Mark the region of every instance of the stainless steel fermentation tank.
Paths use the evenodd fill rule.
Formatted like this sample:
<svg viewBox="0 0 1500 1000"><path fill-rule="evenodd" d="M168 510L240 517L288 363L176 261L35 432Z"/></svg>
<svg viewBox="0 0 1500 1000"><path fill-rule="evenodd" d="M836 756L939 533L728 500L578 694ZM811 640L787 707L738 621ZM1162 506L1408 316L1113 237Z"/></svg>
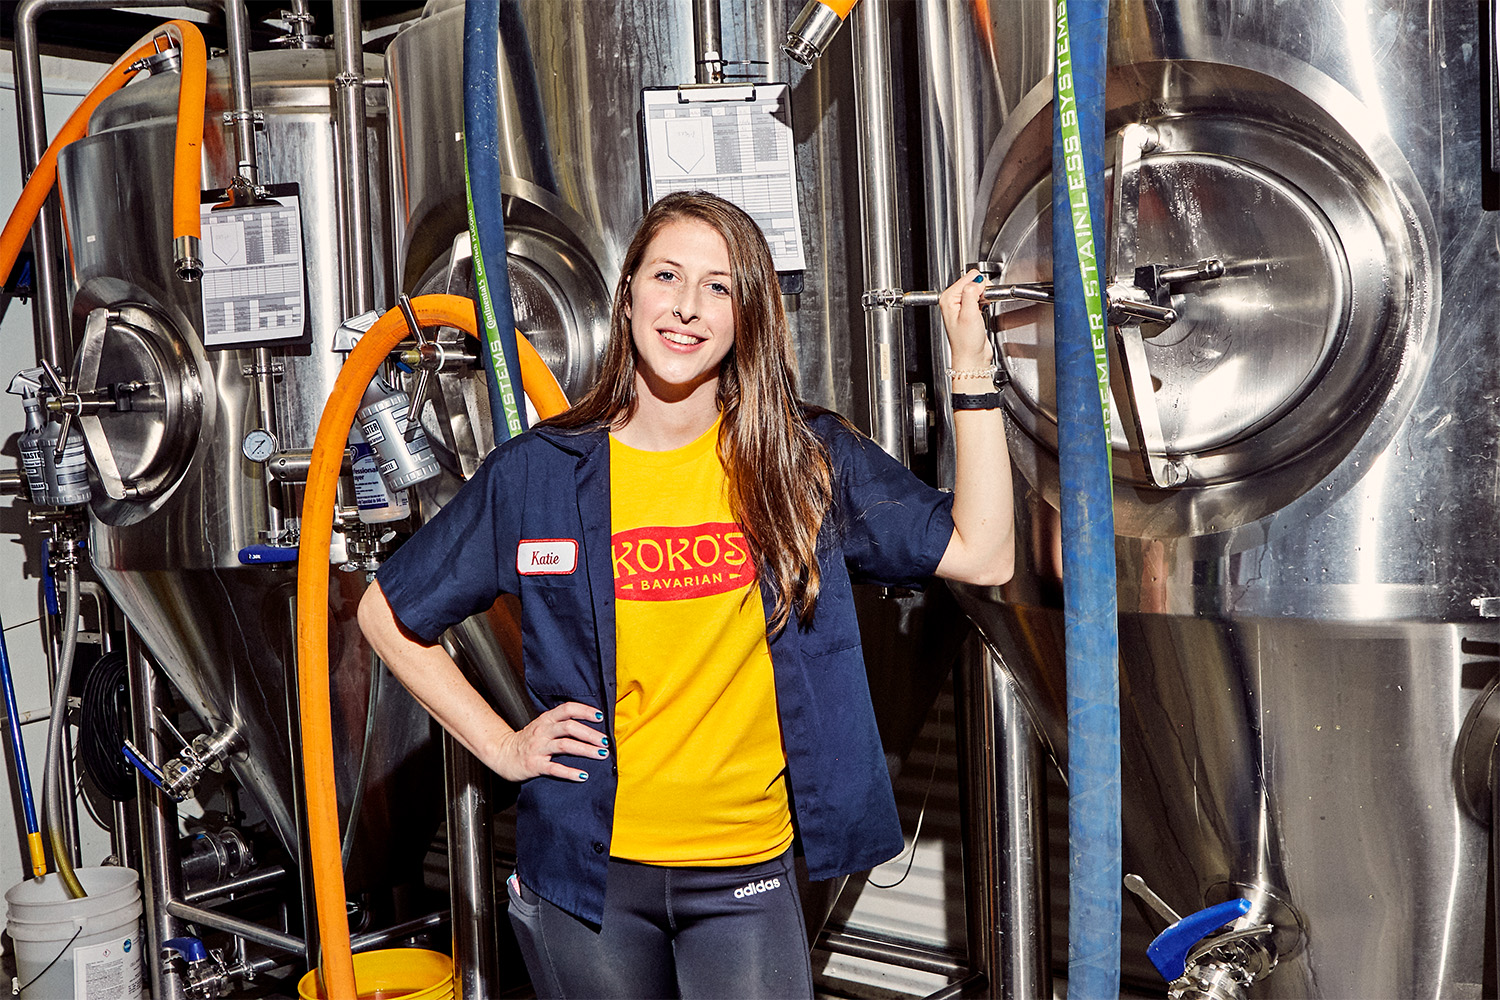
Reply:
<svg viewBox="0 0 1500 1000"><path fill-rule="evenodd" d="M1180 913L1248 894L1255 919L1274 924L1279 967L1252 989L1253 996L1479 996L1484 971L1487 829L1459 806L1454 759L1466 711L1494 670L1496 627L1479 612L1497 585L1497 298L1492 290L1497 219L1482 207L1488 141L1483 64L1494 55L1476 4L1277 2L1111 2L1106 128L1119 203L1110 224L1105 272L1130 287L1143 267L1222 259L1224 275L1148 287L1182 314L1174 325L1128 327L1111 337L1126 863ZM932 257L1001 261L1006 282L1050 278L1051 3L957 4L926 0L920 10ZM1000 308L998 342L1014 381L1008 396L1022 554L1016 581L999 591L960 589L961 602L1017 677L1048 741L1065 754L1050 308L1011 303Z"/></svg>
<svg viewBox="0 0 1500 1000"><path fill-rule="evenodd" d="M255 351L204 349L200 285L179 281L166 254L147 250L170 245L171 170L177 91L175 73L136 82L105 102L93 117L89 135L68 147L60 157L59 184L65 217L77 373L95 373L99 387L137 380L149 387L150 403L99 417L100 437L90 442L94 465L108 452L133 494L111 500L97 484L90 510L92 564L192 712L212 731L233 726L244 745L228 762L292 857L298 857L294 647L295 564L246 565L240 550L272 541L295 547L300 488L266 488L266 467L243 454L242 441L262 424ZM310 345L272 350L274 434L280 451L308 449L343 357L333 351L334 334L342 321L339 195L330 112L334 63L331 50L255 52L250 61L254 108L262 117L257 156L261 183L298 185ZM429 773L436 765L424 713L388 678L379 693L379 715L366 727L372 660L352 618L365 578L331 568L331 633L336 730L341 804L351 803L367 730L371 738L363 802L379 821L362 823L350 878L356 891L401 869L420 879L420 860L440 813ZM222 191L237 171L233 132L220 118L231 106L226 62L211 60L201 188ZM367 102L374 191L387 192L384 94L373 90ZM386 197L375 198L375 231L361 236L380 249L390 247ZM423 800L432 823L393 827L382 816L399 801L404 815L421 816ZM377 252L377 277L389 287L389 252ZM378 78L381 60L368 56L365 73ZM348 554L341 541L334 554L335 567Z"/></svg>

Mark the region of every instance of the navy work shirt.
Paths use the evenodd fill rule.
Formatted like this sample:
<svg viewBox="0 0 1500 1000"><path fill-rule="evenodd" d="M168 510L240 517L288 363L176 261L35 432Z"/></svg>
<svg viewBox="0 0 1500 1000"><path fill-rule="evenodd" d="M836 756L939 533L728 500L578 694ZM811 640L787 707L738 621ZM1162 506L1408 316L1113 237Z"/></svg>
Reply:
<svg viewBox="0 0 1500 1000"><path fill-rule="evenodd" d="M601 709L611 738L616 691L609 450L603 426L577 432L540 427L499 446L449 504L386 562L377 578L400 623L422 640L434 643L448 627L488 609L501 591L520 596L525 684L538 713L572 700ZM832 414L819 412L808 423L830 449L836 503L817 540L821 587L811 627L799 627L795 617L769 643L796 830L813 880L867 870L901 852L903 841L867 684L851 587L853 579L897 586L932 575L952 535L951 496L935 490ZM583 783L540 777L523 783L518 810L518 874L527 886L556 905L596 925L602 921L617 775L613 759L558 757L590 775ZM775 598L763 576L762 594L768 616Z"/></svg>

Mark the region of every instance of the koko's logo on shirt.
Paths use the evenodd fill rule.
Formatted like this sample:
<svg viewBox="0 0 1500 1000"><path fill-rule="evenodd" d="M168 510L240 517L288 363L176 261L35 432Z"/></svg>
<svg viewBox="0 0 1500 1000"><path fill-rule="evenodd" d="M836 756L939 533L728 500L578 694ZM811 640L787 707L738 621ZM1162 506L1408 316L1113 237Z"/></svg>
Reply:
<svg viewBox="0 0 1500 1000"><path fill-rule="evenodd" d="M616 599L624 600L677 600L716 595L736 591L755 579L755 570L743 531L733 521L677 527L651 526L617 532L612 539Z"/></svg>

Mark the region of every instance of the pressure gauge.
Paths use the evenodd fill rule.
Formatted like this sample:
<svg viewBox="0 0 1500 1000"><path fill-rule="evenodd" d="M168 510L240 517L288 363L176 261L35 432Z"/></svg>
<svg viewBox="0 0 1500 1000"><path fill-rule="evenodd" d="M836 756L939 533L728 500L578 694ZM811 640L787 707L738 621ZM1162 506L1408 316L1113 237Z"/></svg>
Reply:
<svg viewBox="0 0 1500 1000"><path fill-rule="evenodd" d="M262 463L268 460L277 450L277 441L272 433L262 428L256 428L248 433L242 443L242 452L247 459L253 462Z"/></svg>

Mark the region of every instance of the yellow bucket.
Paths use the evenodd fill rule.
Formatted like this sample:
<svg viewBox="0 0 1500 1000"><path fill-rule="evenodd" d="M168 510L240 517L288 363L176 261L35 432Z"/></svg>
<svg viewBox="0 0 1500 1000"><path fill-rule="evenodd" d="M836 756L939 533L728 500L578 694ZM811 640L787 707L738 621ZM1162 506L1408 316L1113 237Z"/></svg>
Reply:
<svg viewBox="0 0 1500 1000"><path fill-rule="evenodd" d="M353 964L357 994L360 1000L390 1000L395 997L404 1000L454 1000L452 959L442 953L421 949L407 948L371 951L353 955ZM303 976L298 985L298 993L300 1000L325 1000L317 987L317 971L313 970Z"/></svg>

